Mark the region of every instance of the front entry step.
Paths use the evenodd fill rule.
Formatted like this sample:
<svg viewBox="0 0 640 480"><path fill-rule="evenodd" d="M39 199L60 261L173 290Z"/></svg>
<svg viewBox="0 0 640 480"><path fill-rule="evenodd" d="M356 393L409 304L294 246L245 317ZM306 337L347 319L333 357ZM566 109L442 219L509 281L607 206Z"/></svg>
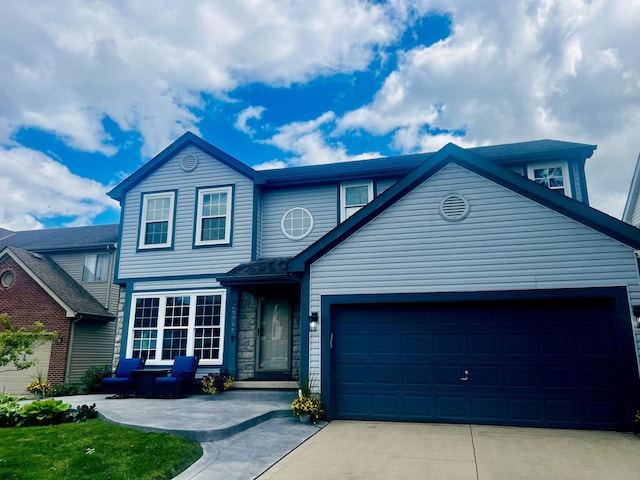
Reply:
<svg viewBox="0 0 640 480"><path fill-rule="evenodd" d="M235 389L249 389L253 390L260 389L283 390L296 390L300 387L296 381L263 381L245 380L240 381L235 381L233 387Z"/></svg>

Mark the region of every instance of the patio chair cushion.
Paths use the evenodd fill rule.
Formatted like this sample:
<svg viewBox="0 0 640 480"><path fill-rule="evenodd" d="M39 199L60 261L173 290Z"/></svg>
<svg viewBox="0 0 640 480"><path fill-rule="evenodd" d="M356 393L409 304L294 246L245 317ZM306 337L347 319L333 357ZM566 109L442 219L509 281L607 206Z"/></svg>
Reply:
<svg viewBox="0 0 640 480"><path fill-rule="evenodd" d="M132 389L132 371L135 370L144 368L144 359L140 358L127 358L119 361L115 374L111 377L107 377L102 380L101 389L101 393L110 393L120 395L126 395L130 393Z"/></svg>
<svg viewBox="0 0 640 480"><path fill-rule="evenodd" d="M183 395L187 387L193 384L198 364L198 358L194 356L178 356L174 358L174 363L169 376L156 378L154 382L154 395L162 395L179 396Z"/></svg>

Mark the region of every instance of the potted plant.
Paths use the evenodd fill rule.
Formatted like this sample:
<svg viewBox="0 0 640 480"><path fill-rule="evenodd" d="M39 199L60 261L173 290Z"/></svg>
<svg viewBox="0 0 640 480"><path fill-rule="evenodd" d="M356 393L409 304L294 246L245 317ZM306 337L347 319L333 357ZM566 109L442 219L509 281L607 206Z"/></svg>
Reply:
<svg viewBox="0 0 640 480"><path fill-rule="evenodd" d="M292 402L291 407L294 415L298 416L301 422L314 424L321 418L324 412L320 400L308 390L298 389L298 397Z"/></svg>
<svg viewBox="0 0 640 480"><path fill-rule="evenodd" d="M231 389L234 383L234 379L226 369L214 374L210 373L202 378L202 389L204 393L215 394Z"/></svg>
<svg viewBox="0 0 640 480"><path fill-rule="evenodd" d="M50 383L44 380L42 376L39 373L37 378L31 382L26 386L26 390L34 395L35 398L43 398L47 396L52 387Z"/></svg>

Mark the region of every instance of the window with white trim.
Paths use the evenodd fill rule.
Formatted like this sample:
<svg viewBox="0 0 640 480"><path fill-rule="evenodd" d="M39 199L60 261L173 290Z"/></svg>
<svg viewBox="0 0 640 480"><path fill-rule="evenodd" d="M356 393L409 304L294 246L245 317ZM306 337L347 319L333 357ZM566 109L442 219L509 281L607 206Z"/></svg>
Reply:
<svg viewBox="0 0 640 480"><path fill-rule="evenodd" d="M299 240L304 238L309 235L313 228L314 223L312 215L307 209L300 207L294 207L286 212L283 216L281 222L281 229L285 236L293 240Z"/></svg>
<svg viewBox="0 0 640 480"><path fill-rule="evenodd" d="M109 263L110 255L106 254L92 254L90 255L85 255L83 274L83 282L103 282L108 280Z"/></svg>
<svg viewBox="0 0 640 480"><path fill-rule="evenodd" d="M342 222L361 209L365 205L373 200L373 181L365 181L363 182L358 182L342 183L340 187L340 208L341 216L340 221Z"/></svg>
<svg viewBox="0 0 640 480"><path fill-rule="evenodd" d="M200 365L221 365L223 356L225 290L182 292L174 292L159 294L134 294L130 313L129 336L127 347L127 357L144 358L147 365L170 365L177 355L194 355L200 359Z"/></svg>
<svg viewBox="0 0 640 480"><path fill-rule="evenodd" d="M139 249L166 248L172 246L174 213L175 203L175 192L161 192L163 193L143 194L139 244Z"/></svg>
<svg viewBox="0 0 640 480"><path fill-rule="evenodd" d="M532 164L527 166L528 178L541 185L545 186L550 189L562 193L567 196L571 196L571 189L568 170L568 166L566 162L560 162L556 163L552 163Z"/></svg>
<svg viewBox="0 0 640 480"><path fill-rule="evenodd" d="M231 223L232 187L203 188L198 191L198 196L195 245L199 246L206 245L217 245L230 243Z"/></svg>

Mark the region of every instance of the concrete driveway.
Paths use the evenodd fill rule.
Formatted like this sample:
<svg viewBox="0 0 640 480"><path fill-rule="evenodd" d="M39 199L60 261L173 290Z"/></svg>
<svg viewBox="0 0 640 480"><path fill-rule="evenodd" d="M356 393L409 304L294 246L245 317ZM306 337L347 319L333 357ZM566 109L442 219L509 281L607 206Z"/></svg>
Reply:
<svg viewBox="0 0 640 480"><path fill-rule="evenodd" d="M261 480L337 479L342 480L368 479L428 479L493 480L536 479L624 480L640 478L640 438L628 433L461 425L340 421L333 421L257 478Z"/></svg>

